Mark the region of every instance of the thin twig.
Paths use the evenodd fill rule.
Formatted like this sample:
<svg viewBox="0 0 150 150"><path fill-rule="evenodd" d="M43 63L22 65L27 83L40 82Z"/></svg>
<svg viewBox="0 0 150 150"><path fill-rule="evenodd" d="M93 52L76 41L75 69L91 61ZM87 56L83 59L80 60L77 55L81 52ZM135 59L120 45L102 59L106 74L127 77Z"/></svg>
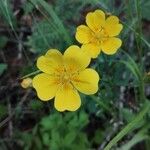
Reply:
<svg viewBox="0 0 150 150"><path fill-rule="evenodd" d="M23 34L21 31L19 34L19 40L20 38L18 45L18 49L19 53L18 51L18 57L17 55L18 59L20 59L22 58L23 44L22 45L23 41L22 43Z"/></svg>

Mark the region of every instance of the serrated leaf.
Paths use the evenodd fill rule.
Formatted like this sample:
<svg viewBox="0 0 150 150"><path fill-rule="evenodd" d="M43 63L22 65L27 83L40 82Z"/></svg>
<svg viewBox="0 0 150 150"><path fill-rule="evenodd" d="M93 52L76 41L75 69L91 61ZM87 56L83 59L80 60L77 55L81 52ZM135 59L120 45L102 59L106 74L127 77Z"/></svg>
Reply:
<svg viewBox="0 0 150 150"><path fill-rule="evenodd" d="M54 28L54 27L50 25L47 21L44 20L39 23L35 23L33 27L33 34L30 36L29 36L27 44L31 47L30 51L37 53L45 53L48 49L58 47L56 48L61 50L64 44L58 33Z"/></svg>

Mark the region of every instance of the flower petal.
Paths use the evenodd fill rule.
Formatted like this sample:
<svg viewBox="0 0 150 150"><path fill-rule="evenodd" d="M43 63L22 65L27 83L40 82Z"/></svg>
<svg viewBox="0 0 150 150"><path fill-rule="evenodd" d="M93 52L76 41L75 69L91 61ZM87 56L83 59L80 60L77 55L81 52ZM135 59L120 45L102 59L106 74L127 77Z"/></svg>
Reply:
<svg viewBox="0 0 150 150"><path fill-rule="evenodd" d="M83 44L81 48L83 51L83 52L88 53L86 54L90 56L88 57L94 58L98 57L99 54L101 50L101 48L100 44L92 43L88 43L90 44Z"/></svg>
<svg viewBox="0 0 150 150"><path fill-rule="evenodd" d="M117 36L121 31L123 27L122 24L119 24L119 20L118 17L114 16L111 16L107 18L106 21L105 26L104 27L108 35L112 37L113 36Z"/></svg>
<svg viewBox="0 0 150 150"><path fill-rule="evenodd" d="M65 52L64 55L64 61L66 62L64 62L67 67L70 71L73 70L82 70L84 69L89 65L90 61L90 57L85 53L77 46L75 45L70 46Z"/></svg>
<svg viewBox="0 0 150 150"><path fill-rule="evenodd" d="M42 71L49 74L53 74L57 72L59 69L60 67L61 69L62 61L62 55L58 50L52 49L48 51L45 56L42 56L38 58L37 63L37 67Z"/></svg>
<svg viewBox="0 0 150 150"><path fill-rule="evenodd" d="M79 75L75 77L73 81L73 85L74 85L76 89L83 93L88 95L96 93L98 90L99 75L98 74L95 70L88 68L83 71L79 73Z"/></svg>
<svg viewBox="0 0 150 150"><path fill-rule="evenodd" d="M66 110L71 111L75 111L79 108L81 104L81 100L79 95L76 89L73 88L72 85L68 85L66 86L62 86L59 90L56 95L54 104L56 109L59 111L64 111Z"/></svg>
<svg viewBox="0 0 150 150"><path fill-rule="evenodd" d="M121 31L123 28L122 24L114 24L116 25L111 24L110 25L106 25L105 28L106 31L109 36L111 37L119 35Z"/></svg>
<svg viewBox="0 0 150 150"><path fill-rule="evenodd" d="M52 49L48 50L46 54L44 55L49 58L54 57L58 58L58 60L61 56L62 58L62 55L60 51L56 49Z"/></svg>
<svg viewBox="0 0 150 150"><path fill-rule="evenodd" d="M101 46L102 50L105 54L111 55L115 53L116 53L116 52L120 47L122 45L122 41L118 38L113 37L109 38L103 42Z"/></svg>
<svg viewBox="0 0 150 150"><path fill-rule="evenodd" d="M116 16L109 16L106 20L106 24L118 24L119 22L119 18Z"/></svg>
<svg viewBox="0 0 150 150"><path fill-rule="evenodd" d="M89 28L95 32L100 30L103 25L104 27L105 21L105 16L104 12L100 10L96 10L96 11L88 13L86 17L86 23L89 27Z"/></svg>
<svg viewBox="0 0 150 150"><path fill-rule="evenodd" d="M33 78L33 87L36 89L38 97L42 100L45 101L52 99L54 97L59 86L56 82L56 79L52 76L48 74L42 73L38 75Z"/></svg>
<svg viewBox="0 0 150 150"><path fill-rule="evenodd" d="M84 25L81 25L77 27L76 35L75 36L78 42L83 43L89 43L93 35L92 36L92 32L90 28Z"/></svg>

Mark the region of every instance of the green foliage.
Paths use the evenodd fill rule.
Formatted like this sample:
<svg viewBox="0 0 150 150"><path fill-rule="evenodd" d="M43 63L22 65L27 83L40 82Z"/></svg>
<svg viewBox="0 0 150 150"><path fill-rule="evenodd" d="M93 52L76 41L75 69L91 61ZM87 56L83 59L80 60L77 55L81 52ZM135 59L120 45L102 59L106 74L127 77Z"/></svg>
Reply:
<svg viewBox="0 0 150 150"><path fill-rule="evenodd" d="M52 48L56 48L61 50L63 46L63 42L62 44L61 39L59 35L56 31L56 29L52 26L50 26L48 21L44 20L39 23L35 23L35 25L33 27L33 33L29 38L28 43L27 43L31 48L30 50L33 52L39 53L43 53L44 54L48 49Z"/></svg>
<svg viewBox="0 0 150 150"><path fill-rule="evenodd" d="M88 4L92 3L88 1L86 2L80 0L74 1L72 0L68 1L62 0L60 3L60 0L54 1L56 2L52 5L47 3L43 0L42 1L36 0L29 0L24 7L25 13L28 13L32 11L33 7L40 6L39 10L44 18L42 21L38 22L33 18L34 22L33 27L32 26L33 33L29 38L27 44L31 47L30 51L38 53L43 53L49 49L52 48L56 48L60 50L64 50L68 47L67 46L71 44L74 39L72 34L70 34L71 32L75 33L75 28L73 23L71 23L70 18L72 18L72 22L78 20L80 15L81 16L80 12L84 6L85 7ZM67 6L67 10L66 12L66 8ZM74 5L71 4L73 3ZM62 14L63 11L63 16Z"/></svg>
<svg viewBox="0 0 150 150"><path fill-rule="evenodd" d="M98 144L102 142L103 142L105 134L103 133L105 132L99 129L97 130L96 130L93 140L94 143Z"/></svg>
<svg viewBox="0 0 150 150"><path fill-rule="evenodd" d="M144 143L150 140L149 131L149 121L150 113L148 113L149 109L147 108L140 112L141 108L149 96L149 92L146 96L143 89L149 90L150 76L145 72L149 72L149 51L150 45L148 41L149 36L147 30L149 26L149 8L150 2L146 0L119 1L105 0L53 0L26 0L14 13L15 6L12 5L14 1L6 0L1 0L0 3L0 27L6 25L7 30L2 32L0 39L0 48L3 55L0 54L0 59L6 57L7 64L0 62L0 74L2 78L1 84L5 84L6 77L8 76L8 84L0 86L0 101L0 120L6 116L8 110L6 105L5 88L7 97L10 101L12 109L15 113L11 120L13 127L13 133L12 138L9 134L10 130L7 121L4 128L1 129L0 149L5 150L11 149L38 150L80 150L97 149L102 146L101 150L108 144L106 149L110 149L123 150L129 150L133 148L137 149L136 145L141 144L142 149L149 150L150 145ZM32 78L36 73L37 67L33 64L38 56L44 54L49 48L55 48L63 51L73 43L78 44L74 36L77 25L85 24L85 17L88 11L97 9L101 9L107 13L109 12L119 17L124 27L120 35L123 42L122 47L115 55L107 56L102 53L96 60L92 59L90 67L96 69L100 76L99 90L95 95L87 96L80 94L82 99L82 111L78 112L71 112L59 113L53 110L50 106L52 102L44 102L37 100L33 91L26 98L27 101L23 104L18 106L26 94L26 90L23 90L18 83L18 78L29 74ZM24 16L31 18L32 26L27 26L21 21ZM18 48L21 43L22 49L22 59L18 61ZM30 64L24 62L25 55L30 58ZM26 34L26 28L30 28L31 32ZM6 71L8 65L13 69ZM20 35L24 35L22 39L18 41ZM140 50L142 53L141 61L139 56ZM12 42L11 38L16 38ZM118 128L115 130L116 123ZM124 91L120 91L123 87ZM12 53L8 54L9 50ZM19 18L17 21L15 17ZM131 89L134 93L130 92ZM49 116L46 115L50 112ZM140 29L140 23L142 23ZM17 75L15 80L15 75Z"/></svg>
<svg viewBox="0 0 150 150"><path fill-rule="evenodd" d="M136 115L132 112L130 112L132 111L126 108L123 108L121 111L124 119L125 121L130 122L132 119L133 121L133 119L135 116Z"/></svg>
<svg viewBox="0 0 150 150"><path fill-rule="evenodd" d="M135 145L138 143L142 142L141 141L149 139L148 135L147 135L149 127L150 126L145 126L137 133L136 133L132 139L126 143L121 147L119 148L122 150L129 150Z"/></svg>
<svg viewBox="0 0 150 150"><path fill-rule="evenodd" d="M28 1L23 5L24 14L27 15L28 15L30 12L31 14L34 9L35 8L33 4ZM35 5L37 1L35 0L34 1ZM32 1L33 1L33 0L32 0Z"/></svg>
<svg viewBox="0 0 150 150"><path fill-rule="evenodd" d="M150 108L150 102L146 101L143 107L143 108L139 114L128 124L111 140L104 149L105 150L109 150L121 139L128 133L135 129L136 128L138 123L144 119L142 118L146 115Z"/></svg>
<svg viewBox="0 0 150 150"><path fill-rule="evenodd" d="M82 131L88 123L89 122L88 117L88 116L85 112L81 111L82 112L74 113L67 113L63 115L59 113L50 114L49 116L43 118L39 124L39 125L35 127L32 134L30 133L25 133L21 134L22 141L24 146L23 146L25 150L28 150L32 148L36 150L40 150L44 149L55 150L61 149L62 150L74 150L76 149L81 150L85 150L89 148L90 144L85 133Z"/></svg>
<svg viewBox="0 0 150 150"><path fill-rule="evenodd" d="M16 20L13 14L13 12L12 8L10 4L10 0L1 0L0 3L0 15L7 25L14 26L16 26Z"/></svg>
<svg viewBox="0 0 150 150"><path fill-rule="evenodd" d="M149 20L150 21L149 11L150 5L150 1L144 0L141 6L141 10L143 18Z"/></svg>

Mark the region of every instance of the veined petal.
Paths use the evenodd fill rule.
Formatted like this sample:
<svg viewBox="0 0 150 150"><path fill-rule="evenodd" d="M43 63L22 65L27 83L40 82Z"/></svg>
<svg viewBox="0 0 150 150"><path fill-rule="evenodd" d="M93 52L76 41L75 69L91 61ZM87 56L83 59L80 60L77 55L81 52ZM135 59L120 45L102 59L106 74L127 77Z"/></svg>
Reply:
<svg viewBox="0 0 150 150"><path fill-rule="evenodd" d="M115 53L116 53L117 50L121 47L122 43L122 41L118 38L113 37L109 38L103 42L101 46L102 50L105 54L111 55Z"/></svg>
<svg viewBox="0 0 150 150"><path fill-rule="evenodd" d="M75 36L78 42L83 43L89 43L93 35L92 36L92 32L90 28L84 25L81 25L77 27L76 34Z"/></svg>
<svg viewBox="0 0 150 150"><path fill-rule="evenodd" d="M98 9L93 12L98 16L103 18L104 20L105 18L105 13L101 10Z"/></svg>
<svg viewBox="0 0 150 150"><path fill-rule="evenodd" d="M64 55L64 62L68 70L73 71L82 70L84 69L89 65L90 61L90 57L85 53L77 46L75 45L70 46L65 52Z"/></svg>
<svg viewBox="0 0 150 150"><path fill-rule="evenodd" d="M109 16L106 20L106 22L104 23L109 24L118 24L119 22L119 18L116 16Z"/></svg>
<svg viewBox="0 0 150 150"><path fill-rule="evenodd" d="M105 27L105 29L108 35L111 37L119 35L123 27L122 24L106 24Z"/></svg>
<svg viewBox="0 0 150 150"><path fill-rule="evenodd" d="M37 67L42 71L45 73L49 74L53 74L59 72L59 70L61 67L63 61L62 56L62 55L58 50L52 49L48 51L45 56L42 56L38 58L37 63Z"/></svg>
<svg viewBox="0 0 150 150"><path fill-rule="evenodd" d="M72 85L68 84L70 85L63 86L60 88L56 95L54 103L55 107L58 111L64 111L66 110L71 111L75 111L79 108L81 104L81 100L79 95L76 89L73 88Z"/></svg>
<svg viewBox="0 0 150 150"><path fill-rule="evenodd" d="M90 44L83 44L81 48L83 51L83 52L88 53L86 54L90 56L88 57L94 58L98 57L99 54L101 50L101 48L100 44L92 43L88 43Z"/></svg>
<svg viewBox="0 0 150 150"><path fill-rule="evenodd" d="M105 26L104 27L108 35L112 37L113 36L117 36L121 31L123 27L122 24L119 24L119 18L116 16L111 16L107 18L105 24Z"/></svg>
<svg viewBox="0 0 150 150"><path fill-rule="evenodd" d="M98 74L95 70L88 68L84 70L85 71L80 72L78 76L76 76L72 82L76 89L83 93L88 95L96 93L98 90L99 75Z"/></svg>
<svg viewBox="0 0 150 150"><path fill-rule="evenodd" d="M59 60L62 56L61 52L59 50L55 49L52 49L48 50L46 54L44 55L49 58L54 57L55 57Z"/></svg>
<svg viewBox="0 0 150 150"><path fill-rule="evenodd" d="M57 84L55 77L52 76L48 74L42 73L38 75L33 78L33 87L36 89L38 97L42 100L45 101L47 101L53 98L54 97L59 86L59 84Z"/></svg>
<svg viewBox="0 0 150 150"><path fill-rule="evenodd" d="M95 32L99 31L101 28L102 27L104 26L105 22L105 16L104 12L100 10L96 10L96 11L88 13L86 17L86 23L89 27L89 28Z"/></svg>

